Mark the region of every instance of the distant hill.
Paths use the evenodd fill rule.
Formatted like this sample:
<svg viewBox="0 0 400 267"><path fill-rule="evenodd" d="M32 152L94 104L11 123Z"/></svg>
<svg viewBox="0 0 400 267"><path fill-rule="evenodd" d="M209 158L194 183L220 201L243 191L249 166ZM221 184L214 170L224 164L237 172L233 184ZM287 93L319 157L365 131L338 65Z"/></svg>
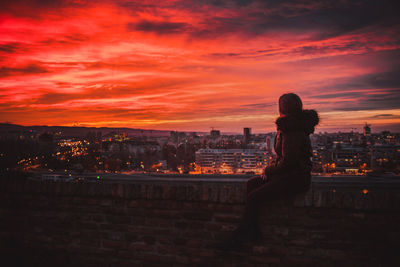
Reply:
<svg viewBox="0 0 400 267"><path fill-rule="evenodd" d="M14 124L6 123L0 123L0 133L13 132L35 131L39 134L45 132L53 132L51 133L61 132L63 136L70 137L81 137L86 136L89 131L101 132L103 136L112 132L121 133L126 132L128 136L144 136L161 137L170 135L170 131L164 130L152 130L140 129L124 128L94 127L56 126L23 126Z"/></svg>

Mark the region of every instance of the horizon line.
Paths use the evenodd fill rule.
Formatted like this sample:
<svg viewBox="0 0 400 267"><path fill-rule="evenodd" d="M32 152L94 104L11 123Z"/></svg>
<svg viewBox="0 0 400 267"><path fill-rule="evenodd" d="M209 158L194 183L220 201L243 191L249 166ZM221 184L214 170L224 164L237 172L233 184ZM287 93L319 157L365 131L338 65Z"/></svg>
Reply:
<svg viewBox="0 0 400 267"><path fill-rule="evenodd" d="M72 125L26 125L18 124L7 122L0 122L0 125L5 124L23 127L56 127L79 128L87 128L100 129L104 128L109 129L124 129L144 131L168 132L174 132L197 133L208 133L212 130L206 131L200 130L182 130L160 129L134 128L128 127L117 127L103 126L95 127L97 126L76 125L70 126ZM338 129L333 130L329 127L330 130L325 129L323 130L317 130L312 134L336 133L364 133L357 131L357 128L349 127L346 127L342 129L348 128L350 131L342 131ZM238 135L243 134L243 132L229 131L223 131L219 130L221 134L234 134ZM250 134L268 134L276 132L276 130L272 131L264 131L266 132L257 131ZM399 134L400 132L396 132L388 130L383 130L381 131L371 131L371 133L382 133L383 131L387 131L395 134ZM248 128L252 129L250 127L244 127L241 129ZM219 129L212 129L215 130ZM368 124L370 126L372 125Z"/></svg>

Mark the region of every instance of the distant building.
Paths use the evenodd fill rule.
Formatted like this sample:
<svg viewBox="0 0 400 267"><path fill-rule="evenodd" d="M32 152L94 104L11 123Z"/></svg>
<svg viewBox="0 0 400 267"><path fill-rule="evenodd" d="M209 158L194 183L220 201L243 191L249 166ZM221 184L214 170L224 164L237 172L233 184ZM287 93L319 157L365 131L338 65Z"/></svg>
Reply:
<svg viewBox="0 0 400 267"><path fill-rule="evenodd" d="M176 144L181 142L186 138L186 134L185 132L171 131L170 133L171 141Z"/></svg>
<svg viewBox="0 0 400 267"><path fill-rule="evenodd" d="M201 149L196 152L195 156L196 160L196 164L200 169L202 173L247 173L245 172L261 173L264 167L269 163L271 155L266 150L252 149Z"/></svg>
<svg viewBox="0 0 400 267"><path fill-rule="evenodd" d="M161 152L161 146L155 141L126 141L122 142L114 141L104 141L102 144L102 152L107 154L110 153L115 153L126 152L132 155L139 153L145 153L146 151Z"/></svg>
<svg viewBox="0 0 400 267"><path fill-rule="evenodd" d="M216 130L212 129L210 132L210 134L212 138L216 138L220 137L221 133L220 135L220 130Z"/></svg>
<svg viewBox="0 0 400 267"><path fill-rule="evenodd" d="M247 144L248 144L249 141L251 137L251 128L244 128L243 132L245 133L243 133L244 137L244 143Z"/></svg>
<svg viewBox="0 0 400 267"><path fill-rule="evenodd" d="M358 168L364 165L369 165L370 161L370 157L368 149L364 147L350 146L346 146L342 144L341 147L337 146L337 148L332 151L332 158L335 165L337 171L341 171L345 170L349 168Z"/></svg>
<svg viewBox="0 0 400 267"><path fill-rule="evenodd" d="M365 137L370 136L371 136L371 128L370 126L372 125L365 123L364 130L364 135Z"/></svg>
<svg viewBox="0 0 400 267"><path fill-rule="evenodd" d="M376 145L371 146L371 165L373 169L376 168L380 168L385 167L390 169L394 169L399 165L400 161L400 145L390 144L380 144Z"/></svg>

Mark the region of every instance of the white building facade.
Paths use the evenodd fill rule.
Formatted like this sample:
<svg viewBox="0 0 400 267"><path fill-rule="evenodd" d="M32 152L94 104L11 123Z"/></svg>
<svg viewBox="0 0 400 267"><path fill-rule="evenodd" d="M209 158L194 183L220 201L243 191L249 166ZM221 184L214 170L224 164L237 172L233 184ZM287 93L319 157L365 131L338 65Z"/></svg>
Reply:
<svg viewBox="0 0 400 267"><path fill-rule="evenodd" d="M257 174L262 173L263 169L268 165L273 156L266 150L252 149L201 149L196 152L196 165L201 173L221 173L230 174L253 173Z"/></svg>

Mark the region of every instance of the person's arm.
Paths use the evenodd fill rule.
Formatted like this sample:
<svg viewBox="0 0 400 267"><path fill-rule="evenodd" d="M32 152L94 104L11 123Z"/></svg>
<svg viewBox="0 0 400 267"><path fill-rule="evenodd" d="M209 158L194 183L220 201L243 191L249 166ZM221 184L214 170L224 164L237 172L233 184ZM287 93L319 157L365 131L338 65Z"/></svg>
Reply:
<svg viewBox="0 0 400 267"><path fill-rule="evenodd" d="M292 168L297 166L297 163L299 159L300 152L301 140L296 133L283 133L282 140L282 157L275 165L266 167L264 172L266 176L272 175L284 171L288 171Z"/></svg>

